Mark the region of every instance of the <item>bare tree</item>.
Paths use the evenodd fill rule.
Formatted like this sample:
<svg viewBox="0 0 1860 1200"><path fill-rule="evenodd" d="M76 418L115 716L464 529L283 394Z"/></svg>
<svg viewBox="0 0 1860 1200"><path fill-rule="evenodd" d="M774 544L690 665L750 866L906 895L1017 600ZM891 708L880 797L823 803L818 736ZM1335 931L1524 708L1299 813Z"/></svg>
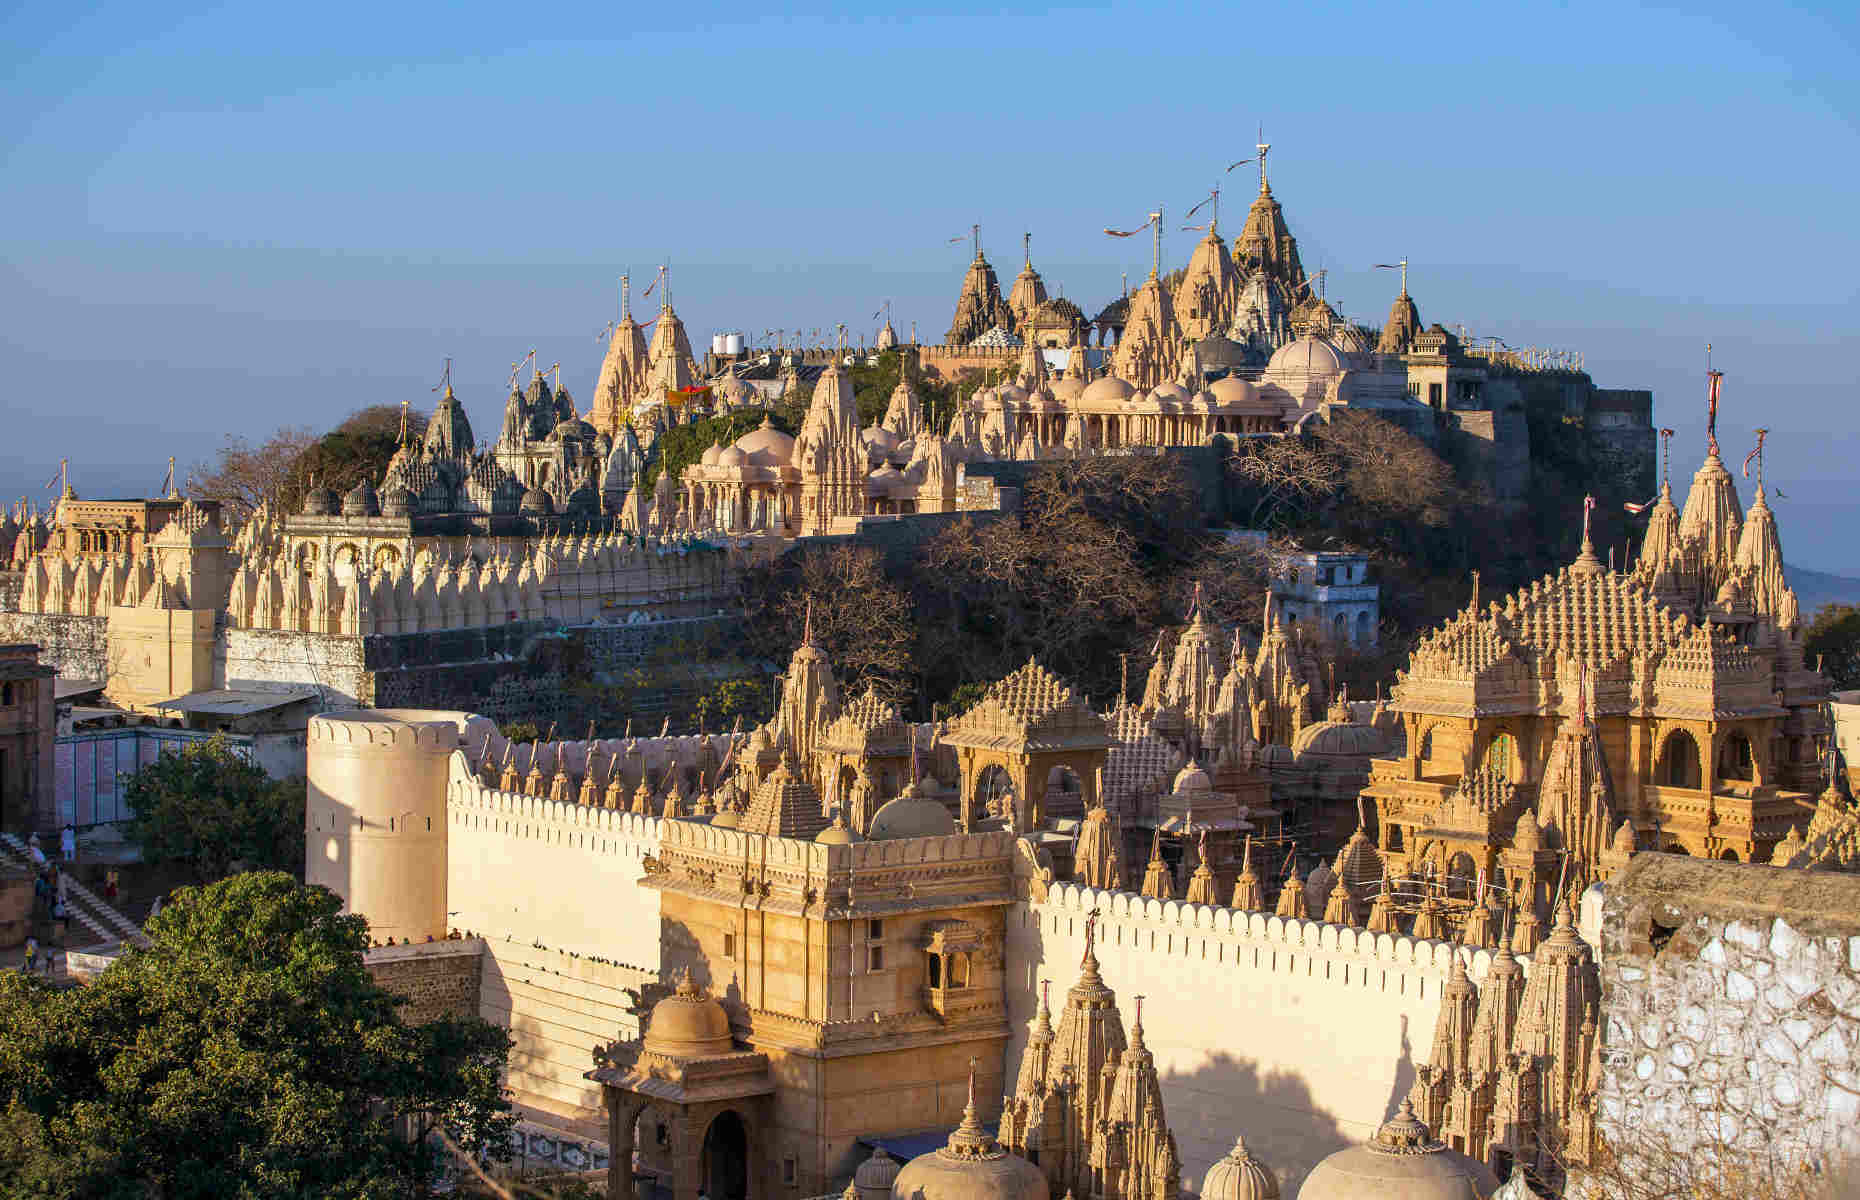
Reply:
<svg viewBox="0 0 1860 1200"><path fill-rule="evenodd" d="M1343 468L1338 458L1313 442L1297 437L1247 439L1230 460L1230 469L1256 488L1258 494L1249 512L1248 524L1257 527L1278 524L1296 524L1310 517L1317 506L1335 495L1342 484Z"/></svg>
<svg viewBox="0 0 1860 1200"><path fill-rule="evenodd" d="M1420 440L1394 424L1366 412L1340 410L1315 430L1317 442L1338 461L1343 482L1356 503L1389 519L1416 521L1433 527L1445 523L1462 491L1451 468Z"/></svg>
<svg viewBox="0 0 1860 1200"><path fill-rule="evenodd" d="M308 427L285 427L256 447L243 437L228 436L213 463L197 463L189 472L188 492L193 496L220 501L236 520L243 520L266 499L293 508L309 487L304 458L319 439Z"/></svg>

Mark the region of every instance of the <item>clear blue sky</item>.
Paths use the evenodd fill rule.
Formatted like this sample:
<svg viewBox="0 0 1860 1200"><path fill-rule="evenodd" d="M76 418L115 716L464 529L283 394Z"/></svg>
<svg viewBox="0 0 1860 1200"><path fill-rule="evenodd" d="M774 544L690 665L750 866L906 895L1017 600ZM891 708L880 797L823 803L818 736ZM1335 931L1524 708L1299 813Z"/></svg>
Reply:
<svg viewBox="0 0 1860 1200"><path fill-rule="evenodd" d="M445 355L481 436L496 423L509 363L534 346L586 404L620 272L672 263L677 304L698 344L715 329L863 325L884 298L932 340L946 327L967 249L946 243L977 220L1006 285L1027 229L1046 280L1092 311L1147 268L1147 245L1100 235L1162 203L1172 215L1164 265L1181 262L1192 242L1175 221L1267 127L1275 185L1310 268L1330 267L1330 296L1351 316L1381 323L1395 280L1367 266L1407 255L1422 316L1522 343L1580 348L1601 385L1651 387L1686 474L1701 454L1703 343L1727 374L1721 437L1733 449L1766 424L1790 560L1860 574L1856 425L1860 28L1854 6L1714 5L1689 11L1625 5L1090 7L1003 11L933 4L890 19L816 6L677 5L143 4L26 3L0 15L0 344L8 370L0 496L34 495L63 454L85 495L141 493L158 483L166 455L199 461L228 433L260 437L283 423L326 426L366 403L426 402ZM1232 229L1253 186L1243 167L1223 208Z"/></svg>

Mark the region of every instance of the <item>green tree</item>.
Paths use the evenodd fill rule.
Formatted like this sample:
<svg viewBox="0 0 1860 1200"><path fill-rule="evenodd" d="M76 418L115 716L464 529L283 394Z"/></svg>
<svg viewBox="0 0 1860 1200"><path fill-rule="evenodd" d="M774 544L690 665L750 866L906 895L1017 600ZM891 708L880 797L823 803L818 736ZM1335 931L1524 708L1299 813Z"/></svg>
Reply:
<svg viewBox="0 0 1860 1200"><path fill-rule="evenodd" d="M275 780L241 754L220 734L162 753L157 761L131 774L125 784L125 798L134 813L124 832L141 846L145 862L182 864L201 883L225 877L237 863L250 868L282 870L301 875L304 858L305 780Z"/></svg>
<svg viewBox="0 0 1860 1200"><path fill-rule="evenodd" d="M747 726L758 724L772 716L772 695L769 687L756 679L726 679L697 700L693 708L693 716L711 730L728 728L739 716Z"/></svg>
<svg viewBox="0 0 1860 1200"><path fill-rule="evenodd" d="M0 975L0 1195L37 1197L168 1198L316 1196L361 1198L428 1195L438 1162L437 1134L504 1159L514 1117L500 1083L512 1040L504 1030L481 1020L445 1018L415 1027L399 1019L397 998L375 983L362 961L368 926L327 889L305 887L280 872L243 874L204 888L185 888L146 926L152 945L131 950L87 987L59 990L17 972Z"/></svg>
<svg viewBox="0 0 1860 1200"><path fill-rule="evenodd" d="M1860 606L1836 603L1830 603L1821 608L1808 627L1804 644L1805 658L1812 665L1817 664L1835 688L1841 690L1860 688Z"/></svg>

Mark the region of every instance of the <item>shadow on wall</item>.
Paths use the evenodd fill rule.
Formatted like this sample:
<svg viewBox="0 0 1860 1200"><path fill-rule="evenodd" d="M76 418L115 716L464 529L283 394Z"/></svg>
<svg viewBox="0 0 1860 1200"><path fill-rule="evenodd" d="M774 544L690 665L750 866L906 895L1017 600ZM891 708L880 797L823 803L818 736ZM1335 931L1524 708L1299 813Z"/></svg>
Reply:
<svg viewBox="0 0 1860 1200"><path fill-rule="evenodd" d="M1317 1106L1301 1074L1280 1069L1262 1074L1257 1062L1221 1052L1193 1072L1172 1072L1162 1075L1168 1119L1185 1156L1184 1189L1198 1191L1208 1164L1186 1148L1190 1143L1219 1144L1218 1156L1232 1147L1236 1136L1244 1136L1249 1149L1275 1171L1283 1196L1295 1196L1302 1181L1319 1160L1352 1143L1333 1117Z"/></svg>
<svg viewBox="0 0 1860 1200"><path fill-rule="evenodd" d="M1385 1122L1396 1115L1403 1101L1407 1099L1417 1078L1417 1072L1412 1053L1412 1045L1409 1033L1409 1017L1404 1013L1400 1018L1399 1056L1397 1060L1395 1074L1383 1116Z"/></svg>

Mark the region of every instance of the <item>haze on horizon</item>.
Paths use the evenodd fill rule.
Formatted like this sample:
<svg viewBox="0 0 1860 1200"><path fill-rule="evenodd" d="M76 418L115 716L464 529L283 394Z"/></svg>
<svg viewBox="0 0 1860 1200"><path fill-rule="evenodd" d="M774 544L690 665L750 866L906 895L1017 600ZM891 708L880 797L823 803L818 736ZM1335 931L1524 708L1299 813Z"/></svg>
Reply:
<svg viewBox="0 0 1860 1200"><path fill-rule="evenodd" d="M1578 349L1601 386L1653 388L1656 424L1675 427L1675 485L1683 487L1703 448L1705 342L1727 377L1719 438L1739 459L1762 424L1790 562L1860 575L1852 390L1860 256L1850 210L1857 188L1860 18L1850 6L1657 8L1595 3L1529 13L1458 4L1422 12L1365 5L1285 10L1092 6L1001 13L956 3L881 17L804 4L774 16L755 9L577 5L521 13L496 5L70 6L32 2L5 12L0 142L9 186L0 198L0 337L11 371L0 495L38 499L62 455L83 495L147 493L172 453L185 465L211 456L227 433L260 439L282 424L330 425L365 404L428 403L444 357L481 438L496 426L511 362L535 347L586 407L622 270L643 284L669 261L677 307L700 350L712 331L848 327L869 340L885 299L901 332L939 341L959 286L972 221L1007 286L1026 230L1046 282L1093 312L1149 270L1148 242L1103 237L1161 204L1168 215L1164 270L1184 262L1195 237L1177 219L1219 183L1230 234L1258 183L1246 159L1263 122L1274 184L1309 270L1328 268L1328 295L1351 319L1381 324L1397 282L1369 265L1406 256L1422 317L1522 344Z"/></svg>

